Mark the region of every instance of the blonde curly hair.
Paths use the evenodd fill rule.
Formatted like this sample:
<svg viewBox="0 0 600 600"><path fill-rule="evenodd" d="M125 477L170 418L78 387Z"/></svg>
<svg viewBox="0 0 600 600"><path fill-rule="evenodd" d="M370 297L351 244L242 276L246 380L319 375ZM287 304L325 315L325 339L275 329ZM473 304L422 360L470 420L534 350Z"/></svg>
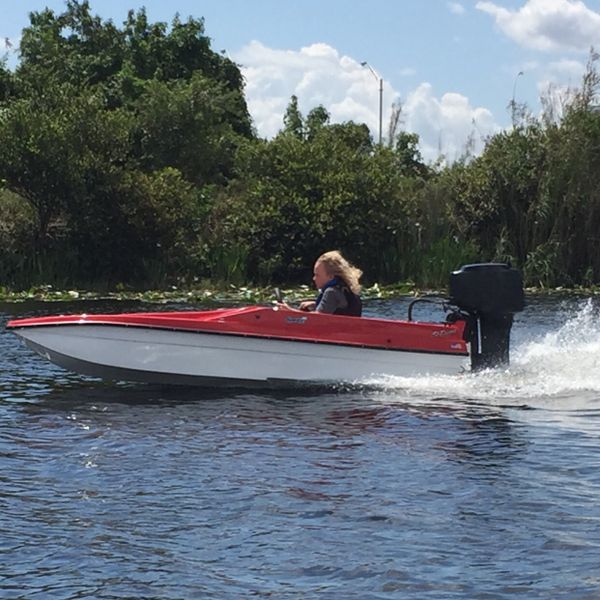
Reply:
<svg viewBox="0 0 600 600"><path fill-rule="evenodd" d="M315 263L324 265L328 273L332 276L342 280L351 291L355 294L359 294L361 290L361 286L359 280L363 273L360 269L348 262L339 251L335 250L323 253Z"/></svg>

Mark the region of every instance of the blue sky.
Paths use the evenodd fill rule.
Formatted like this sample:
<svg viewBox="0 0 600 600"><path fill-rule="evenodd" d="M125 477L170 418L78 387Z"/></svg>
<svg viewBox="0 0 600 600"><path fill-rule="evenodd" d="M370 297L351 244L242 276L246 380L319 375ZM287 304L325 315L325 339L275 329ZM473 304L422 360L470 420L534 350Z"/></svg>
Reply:
<svg viewBox="0 0 600 600"><path fill-rule="evenodd" d="M328 109L335 123L351 119L368 124L376 140L378 132L378 80L361 62L366 60L384 80L384 137L392 101L403 105L403 129L420 134L422 151L427 160L435 160L440 153L452 161L463 152L470 138L476 152L489 134L511 126L508 105L514 95L517 102L526 102L536 115L540 109L539 96L551 86L555 100L560 103L568 88L579 84L591 45L600 50L600 0L372 0L368 3L351 0L170 0L91 0L92 11L121 25L129 8L146 7L150 20L170 22L174 15L204 17L206 30L215 51L223 50L241 66L246 80L246 95L258 134L269 138L282 126L282 116L292 94L296 94L304 114L320 103ZM22 28L28 25L28 13L48 7L60 13L65 7L63 0L1 0L0 53L7 54L10 66L18 59L18 41Z"/></svg>

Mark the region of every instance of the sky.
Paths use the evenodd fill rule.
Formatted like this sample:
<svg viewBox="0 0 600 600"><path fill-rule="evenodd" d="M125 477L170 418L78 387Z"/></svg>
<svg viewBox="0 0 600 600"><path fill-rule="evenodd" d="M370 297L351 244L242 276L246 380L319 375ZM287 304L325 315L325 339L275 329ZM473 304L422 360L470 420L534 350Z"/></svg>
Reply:
<svg viewBox="0 0 600 600"><path fill-rule="evenodd" d="M262 137L271 138L282 128L283 116L292 95L296 95L303 115L320 104L330 112L332 122L354 121L367 123L376 142L379 134L379 79L383 81L383 135L386 139L392 104L402 107L400 128L419 135L422 155L429 162L443 156L449 162L461 157L469 147L475 154L481 151L488 136L512 126L510 102L525 103L535 116L541 111L540 96L549 94L559 105L569 89L579 85L592 47L600 49L600 0L314 0L90 0L92 12L121 26L129 10L145 7L150 20L170 22L177 12L181 18L205 18L205 30L215 51L224 53L240 65L246 83L245 94L256 131ZM59 13L66 7L63 0L0 0L0 56L4 55L12 69L17 63L21 30L29 24L29 13L47 7Z"/></svg>

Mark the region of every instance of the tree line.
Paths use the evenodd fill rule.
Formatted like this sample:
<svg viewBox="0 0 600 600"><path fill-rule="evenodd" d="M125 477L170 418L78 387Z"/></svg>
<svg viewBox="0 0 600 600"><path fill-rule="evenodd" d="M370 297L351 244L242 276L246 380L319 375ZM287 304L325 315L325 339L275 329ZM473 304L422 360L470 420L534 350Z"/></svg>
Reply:
<svg viewBox="0 0 600 600"><path fill-rule="evenodd" d="M238 66L225 56L212 50L202 19L175 17L170 24L149 22L145 10L130 11L122 27L93 14L88 1L68 0L62 14L47 10L32 13L20 43L20 59L14 71L0 63L0 286L17 289L39 284L86 287L157 287L200 280L239 283L308 282L314 258L327 249L338 248L365 271L367 282L414 281L421 285L444 286L449 271L469 261L503 260L522 269L528 284L549 286L600 283L600 113L596 107L599 80L593 51L581 85L557 113L550 102L541 117L532 117L524 108L513 106L514 127L489 138L480 156L466 155L452 164L426 164L419 153L417 136L401 130L396 109L386 145L375 144L365 124L350 122L335 125L323 105L301 115L296 98L292 96L279 133L271 140L262 139L255 133L244 96L244 82Z"/></svg>

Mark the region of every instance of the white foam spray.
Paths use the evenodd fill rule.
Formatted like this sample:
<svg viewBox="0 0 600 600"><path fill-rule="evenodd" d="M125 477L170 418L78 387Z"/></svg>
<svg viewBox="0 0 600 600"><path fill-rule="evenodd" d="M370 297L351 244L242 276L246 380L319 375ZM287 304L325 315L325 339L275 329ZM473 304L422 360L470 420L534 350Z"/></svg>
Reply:
<svg viewBox="0 0 600 600"><path fill-rule="evenodd" d="M452 376L390 377L373 379L363 382L386 391L409 396L412 401L429 401L436 399L476 402L494 405L520 405L549 408L600 408L600 314L591 301L587 300L582 304L577 312L566 317L564 324L554 331L525 331L518 343L512 343L510 367L504 370L498 369Z"/></svg>

